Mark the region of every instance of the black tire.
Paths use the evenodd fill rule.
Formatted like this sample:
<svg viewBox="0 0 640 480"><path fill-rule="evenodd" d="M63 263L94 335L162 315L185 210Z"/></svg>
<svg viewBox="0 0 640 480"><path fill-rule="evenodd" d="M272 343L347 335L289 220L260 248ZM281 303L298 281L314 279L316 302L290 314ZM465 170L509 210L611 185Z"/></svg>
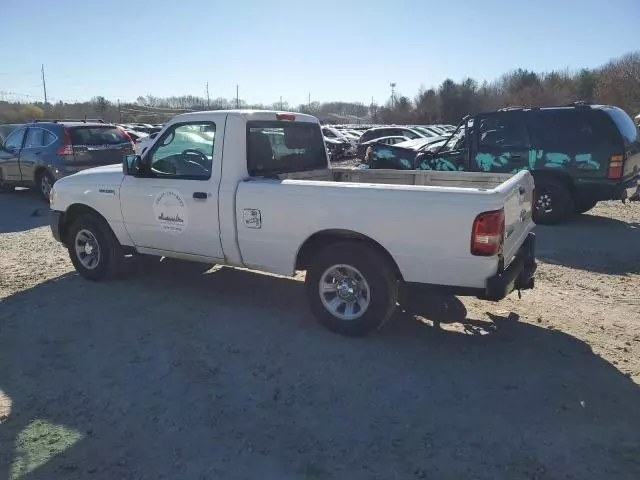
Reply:
<svg viewBox="0 0 640 480"><path fill-rule="evenodd" d="M536 197L534 200L534 209L533 218L536 223L543 225L550 225L557 224L565 220L568 216L574 212L574 201L572 195L568 186L560 180L552 178L538 178L535 183L535 189Z"/></svg>
<svg viewBox="0 0 640 480"><path fill-rule="evenodd" d="M321 324L332 332L347 336L364 336L380 328L391 316L397 304L398 290L398 281L393 266L381 255L377 251L365 244L353 242L344 242L327 246L315 255L307 272L306 279L306 290L311 311ZM357 318L349 319L344 319L334 315L323 303L322 296L328 301L331 293L320 294L320 283L331 266L344 265L356 270L364 280L369 289L362 289L368 299L368 307ZM346 312L346 301L338 300L345 304L342 314ZM339 297L337 291L331 299Z"/></svg>
<svg viewBox="0 0 640 480"><path fill-rule="evenodd" d="M67 246L71 260L75 268L81 276L88 280L95 281L110 280L116 278L120 272L124 256L123 250L108 224L102 218L95 214L84 214L76 218L69 229L67 237ZM78 233L88 231L95 241L98 253L95 265L90 267L85 265L76 248L76 243L82 244L79 240ZM91 255L95 250L95 246L91 246L92 251L83 258ZM86 234L81 237L86 238Z"/></svg>
<svg viewBox="0 0 640 480"><path fill-rule="evenodd" d="M38 173L36 180L36 185L38 189L40 195L43 200L49 203L49 193L55 181L54 177L47 170L43 170Z"/></svg>
<svg viewBox="0 0 640 480"><path fill-rule="evenodd" d="M595 207L598 202L598 200L588 198L578 197L574 199L574 213L579 214L585 213Z"/></svg>

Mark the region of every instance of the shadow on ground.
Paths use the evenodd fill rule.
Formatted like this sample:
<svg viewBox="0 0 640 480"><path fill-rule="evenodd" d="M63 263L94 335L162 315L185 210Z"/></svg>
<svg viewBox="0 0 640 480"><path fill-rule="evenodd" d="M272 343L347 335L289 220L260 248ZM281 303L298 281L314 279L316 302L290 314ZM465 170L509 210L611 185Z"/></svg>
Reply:
<svg viewBox="0 0 640 480"><path fill-rule="evenodd" d="M0 209L2 212L2 221L0 224L0 233L4 233L19 232L33 229L49 224L50 212L49 206L41 199L36 190L30 189L18 189L14 192L8 193L0 193Z"/></svg>
<svg viewBox="0 0 640 480"><path fill-rule="evenodd" d="M584 214L574 216L567 223L551 226L537 226L535 231L538 238L537 247L537 257L541 260L551 263L579 269L614 275L623 274L640 274L640 217L635 221L627 222L603 216Z"/></svg>
<svg viewBox="0 0 640 480"><path fill-rule="evenodd" d="M8 298L0 308L0 388L11 403L10 415L0 427L0 480L18 474L27 479L112 478L261 478L265 479L520 478L640 479L640 391L636 385L574 337L521 322L513 315L492 317L492 321L469 318L464 306L453 297L435 297L419 312L399 313L381 332L365 339L345 339L323 330L308 314L301 282L225 268L198 277L156 266L131 275L127 281L93 285L71 274ZM459 322L470 327L457 332L434 328L431 321L419 321L413 314L441 323Z"/></svg>

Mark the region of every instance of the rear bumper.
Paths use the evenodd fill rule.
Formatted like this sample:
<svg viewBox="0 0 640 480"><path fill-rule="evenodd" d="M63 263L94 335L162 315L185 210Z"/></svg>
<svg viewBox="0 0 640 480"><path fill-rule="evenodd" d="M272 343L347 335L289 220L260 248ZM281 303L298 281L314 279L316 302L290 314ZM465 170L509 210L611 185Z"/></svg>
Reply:
<svg viewBox="0 0 640 480"><path fill-rule="evenodd" d="M618 184L619 191L620 195L619 199L625 200L630 199L635 196L640 188L640 173L639 173L626 180L625 180Z"/></svg>
<svg viewBox="0 0 640 480"><path fill-rule="evenodd" d="M609 183L605 182L599 183L585 183L576 185L576 190L579 195L585 198L591 198L599 200L624 200L632 198L638 191L640 187L640 173L616 183L613 182Z"/></svg>
<svg viewBox="0 0 640 480"><path fill-rule="evenodd" d="M535 234L529 233L525 241L509 266L500 273L488 279L485 291L478 297L485 299L495 301L501 300L514 290L521 290L534 288L534 277L537 266L535 259L535 243L536 239Z"/></svg>
<svg viewBox="0 0 640 480"><path fill-rule="evenodd" d="M534 233L529 233L513 260L504 270L488 279L484 289L478 288L460 287L414 283L403 283L400 287L399 298L400 304L406 305L420 302L425 291L432 291L436 290L455 295L466 296L472 296L491 301L499 301L515 290L534 289L534 278L537 267L535 259L535 250L536 238Z"/></svg>

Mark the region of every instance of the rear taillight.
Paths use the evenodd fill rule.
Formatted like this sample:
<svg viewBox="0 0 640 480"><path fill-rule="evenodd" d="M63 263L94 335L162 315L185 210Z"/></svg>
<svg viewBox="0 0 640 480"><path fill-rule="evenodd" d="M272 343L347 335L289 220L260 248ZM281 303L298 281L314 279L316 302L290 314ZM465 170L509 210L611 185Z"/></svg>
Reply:
<svg viewBox="0 0 640 480"><path fill-rule="evenodd" d="M69 130L66 128L63 129L63 134L62 138L63 142L58 149L57 152L58 155L73 155L73 148L70 136Z"/></svg>
<svg viewBox="0 0 640 480"><path fill-rule="evenodd" d="M615 155L610 157L608 172L608 179L621 179L623 172L623 155Z"/></svg>
<svg viewBox="0 0 640 480"><path fill-rule="evenodd" d="M501 252L504 240L505 222L505 217L504 210L500 210L485 212L478 215L474 221L473 225L471 243L471 254L478 256L494 256Z"/></svg>
<svg viewBox="0 0 640 480"><path fill-rule="evenodd" d="M134 141L128 133L123 129L119 127L117 127L120 132L124 137L128 139L131 145L132 150L133 149L135 148L135 144Z"/></svg>

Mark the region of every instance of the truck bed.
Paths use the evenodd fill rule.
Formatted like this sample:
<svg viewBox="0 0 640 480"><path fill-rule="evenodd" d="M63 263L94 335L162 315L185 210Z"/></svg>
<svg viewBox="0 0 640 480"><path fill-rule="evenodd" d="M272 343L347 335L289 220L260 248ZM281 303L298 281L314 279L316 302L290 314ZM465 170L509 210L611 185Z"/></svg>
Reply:
<svg viewBox="0 0 640 480"><path fill-rule="evenodd" d="M374 184L429 186L464 188L472 188L484 190L489 190L497 187L510 179L513 174L491 174L476 172L462 172L415 170L360 169L340 168L334 168L286 174L281 175L280 179L327 181Z"/></svg>

